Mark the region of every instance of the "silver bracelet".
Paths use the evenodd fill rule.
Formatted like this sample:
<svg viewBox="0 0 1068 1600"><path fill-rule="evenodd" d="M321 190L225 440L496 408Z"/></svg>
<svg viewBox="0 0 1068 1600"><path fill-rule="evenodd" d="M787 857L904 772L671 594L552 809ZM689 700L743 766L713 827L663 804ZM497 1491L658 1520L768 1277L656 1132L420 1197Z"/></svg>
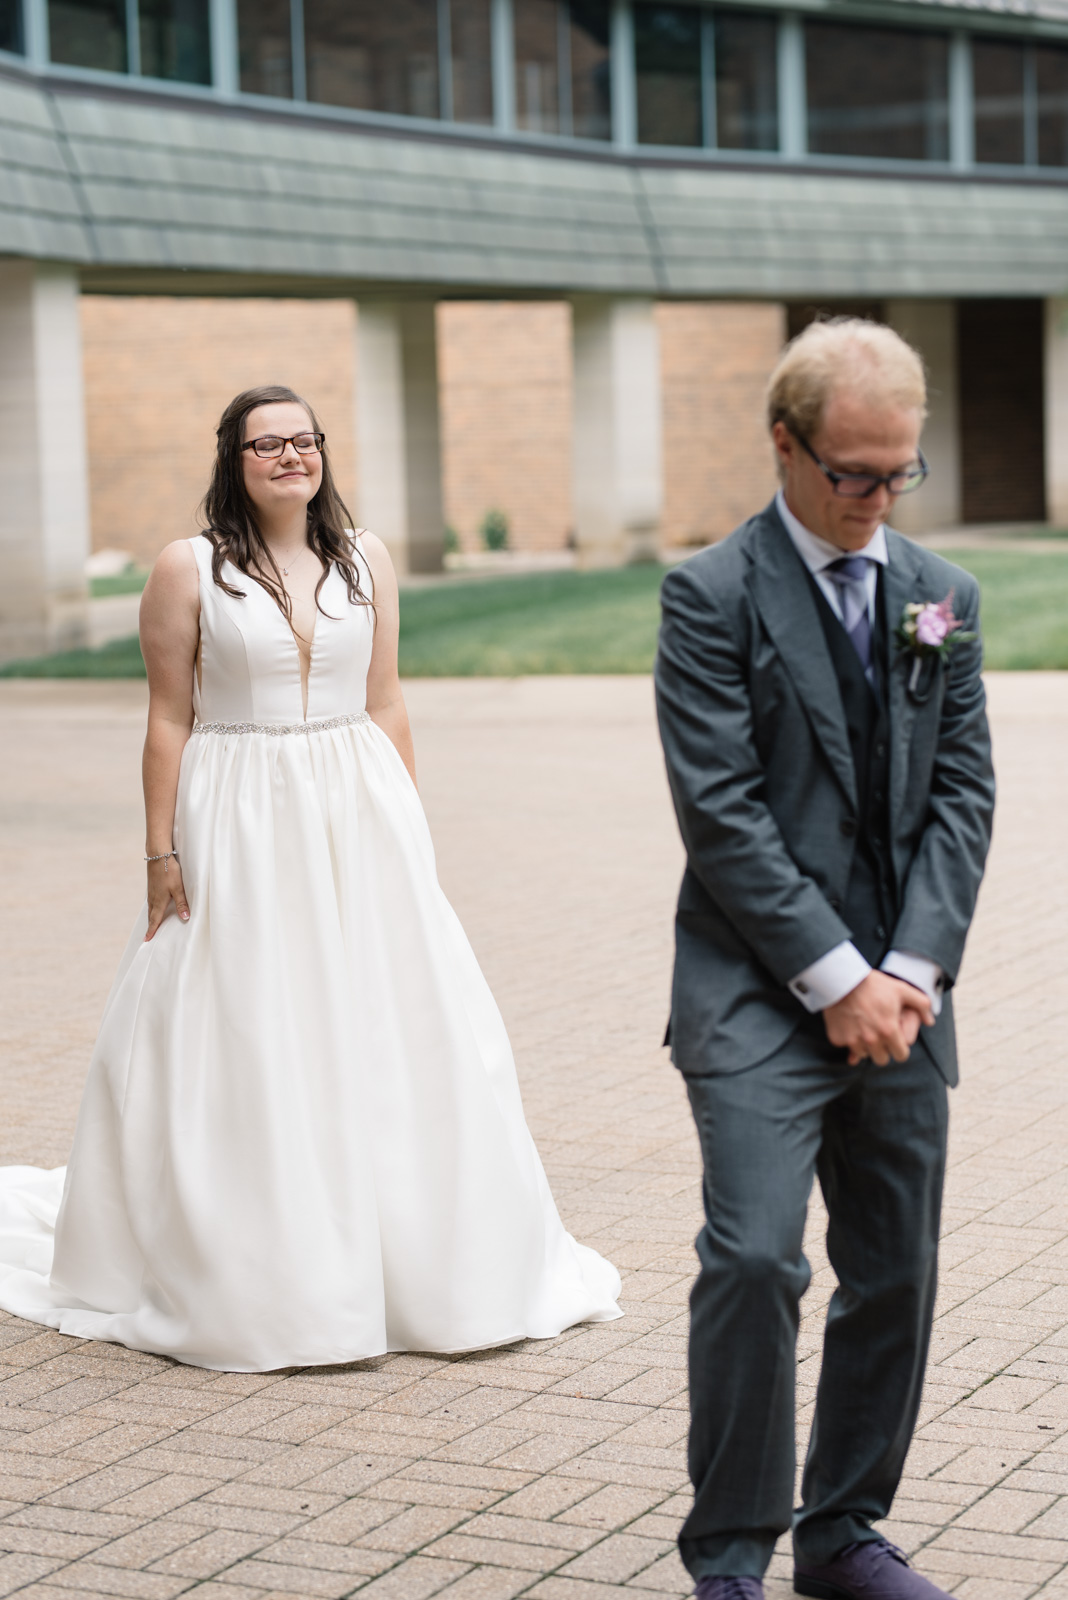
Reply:
<svg viewBox="0 0 1068 1600"><path fill-rule="evenodd" d="M179 860L178 852L175 850L155 855L145 855L144 860L148 862L163 860L165 864L165 874L168 870L168 862L172 855L174 859Z"/></svg>

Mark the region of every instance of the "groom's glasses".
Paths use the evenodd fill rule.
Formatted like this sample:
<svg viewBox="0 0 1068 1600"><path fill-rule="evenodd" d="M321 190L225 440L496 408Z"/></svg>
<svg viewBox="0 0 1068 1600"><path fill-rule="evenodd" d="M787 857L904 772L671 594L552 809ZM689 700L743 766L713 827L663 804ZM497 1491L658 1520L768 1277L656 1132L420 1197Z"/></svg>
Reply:
<svg viewBox="0 0 1068 1600"><path fill-rule="evenodd" d="M262 436L248 441L241 446L242 451L252 449L258 457L267 459L280 457L283 453L286 445L291 444L298 453L305 454L320 452L325 441L325 435L320 432L303 432L289 438L283 438L275 436Z"/></svg>
<svg viewBox="0 0 1068 1600"><path fill-rule="evenodd" d="M805 439L797 435L798 441L831 484L833 493L842 497L857 498L867 498L883 485L894 496L917 490L926 479L930 470L921 450L916 461L887 475L840 473L830 468L818 457Z"/></svg>

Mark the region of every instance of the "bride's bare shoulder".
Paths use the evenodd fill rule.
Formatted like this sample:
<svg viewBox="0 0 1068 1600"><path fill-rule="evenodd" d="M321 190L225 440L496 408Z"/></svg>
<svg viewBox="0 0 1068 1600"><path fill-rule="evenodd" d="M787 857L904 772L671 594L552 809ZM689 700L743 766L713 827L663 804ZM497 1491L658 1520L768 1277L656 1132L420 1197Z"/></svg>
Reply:
<svg viewBox="0 0 1068 1600"><path fill-rule="evenodd" d="M376 586L382 585L393 590L396 586L396 576L388 548L382 539L367 529L358 529L353 536L357 549L362 553Z"/></svg>
<svg viewBox="0 0 1068 1600"><path fill-rule="evenodd" d="M353 531L352 536L357 546L365 555L369 562L392 565L387 546L379 536L367 529L358 529Z"/></svg>
<svg viewBox="0 0 1068 1600"><path fill-rule="evenodd" d="M184 575L191 575L195 579L198 573L197 561L193 548L194 541L190 539L177 539L165 545L154 562L150 580L158 575L166 579L179 579Z"/></svg>
<svg viewBox="0 0 1068 1600"><path fill-rule="evenodd" d="M199 572L191 540L181 538L165 546L156 559L144 590L141 609L142 621L161 608L166 609L178 605L188 609L197 609L199 600Z"/></svg>

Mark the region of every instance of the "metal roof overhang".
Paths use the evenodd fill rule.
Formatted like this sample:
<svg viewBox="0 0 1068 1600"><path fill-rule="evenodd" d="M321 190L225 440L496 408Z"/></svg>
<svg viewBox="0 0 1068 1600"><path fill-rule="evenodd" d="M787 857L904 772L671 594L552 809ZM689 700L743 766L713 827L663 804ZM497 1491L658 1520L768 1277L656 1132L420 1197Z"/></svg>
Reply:
<svg viewBox="0 0 1068 1600"><path fill-rule="evenodd" d="M710 159L699 152L636 152L451 130L177 93L124 83L116 86L13 68L0 70L0 255L77 263L87 292L211 295L537 297L594 293L689 298L756 298L1068 295L1068 175L821 163L788 166L775 158Z"/></svg>

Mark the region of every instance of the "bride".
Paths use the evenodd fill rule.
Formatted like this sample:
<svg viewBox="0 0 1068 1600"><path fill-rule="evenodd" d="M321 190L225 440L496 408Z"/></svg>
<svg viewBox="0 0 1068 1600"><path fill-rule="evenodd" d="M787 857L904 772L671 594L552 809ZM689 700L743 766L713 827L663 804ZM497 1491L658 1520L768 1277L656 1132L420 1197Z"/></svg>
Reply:
<svg viewBox="0 0 1068 1600"><path fill-rule="evenodd" d="M564 1232L526 1124L505 1027L465 937L438 884L397 669L398 593L386 548L370 533L350 534L313 411L290 390L274 386L240 394L223 413L206 509L209 531L165 548L144 591L140 629L151 694L144 758L148 895L104 1012L67 1170L0 1169L0 1307L80 1338L110 1340L207 1368L251 1372L357 1360L396 1350L454 1352L555 1335L575 1322L618 1317L616 1268Z"/></svg>

